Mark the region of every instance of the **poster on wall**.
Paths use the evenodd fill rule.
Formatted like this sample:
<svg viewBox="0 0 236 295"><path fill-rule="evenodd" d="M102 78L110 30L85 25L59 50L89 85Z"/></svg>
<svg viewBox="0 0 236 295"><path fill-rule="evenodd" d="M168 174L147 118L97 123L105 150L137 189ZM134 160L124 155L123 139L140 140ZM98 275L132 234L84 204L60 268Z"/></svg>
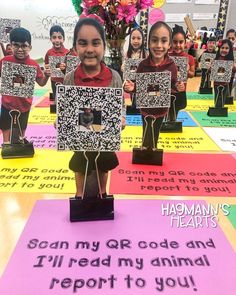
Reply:
<svg viewBox="0 0 236 295"><path fill-rule="evenodd" d="M10 35L10 31L15 28L20 27L21 23L21 20L17 19L0 18L0 42L7 43L11 42L9 37Z"/></svg>
<svg viewBox="0 0 236 295"><path fill-rule="evenodd" d="M219 5L220 4L220 0L195 0L195 4L198 5L198 4L201 5L209 5L210 4L215 5Z"/></svg>
<svg viewBox="0 0 236 295"><path fill-rule="evenodd" d="M204 20L217 19L218 17L218 13L193 13L192 18L194 20Z"/></svg>
<svg viewBox="0 0 236 295"><path fill-rule="evenodd" d="M180 22L184 22L184 18L185 18L187 14L185 13L181 14L177 14L173 13L172 15L171 13L169 14L167 13L165 17L165 20L167 23L172 22L176 23Z"/></svg>
<svg viewBox="0 0 236 295"><path fill-rule="evenodd" d="M176 3L192 3L192 0L166 0L166 3L171 3L169 4Z"/></svg>

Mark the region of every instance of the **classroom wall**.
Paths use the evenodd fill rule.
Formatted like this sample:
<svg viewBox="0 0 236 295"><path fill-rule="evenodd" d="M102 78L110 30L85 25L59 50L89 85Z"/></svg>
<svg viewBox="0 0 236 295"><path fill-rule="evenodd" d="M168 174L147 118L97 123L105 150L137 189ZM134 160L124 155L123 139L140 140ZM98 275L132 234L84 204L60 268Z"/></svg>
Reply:
<svg viewBox="0 0 236 295"><path fill-rule="evenodd" d="M49 29L54 24L59 24L64 28L66 37L65 40L65 45L68 49L72 46L73 30L78 18L73 6L71 0L56 0L58 1L43 0L39 1L35 0L0 0L1 4L0 5L1 8L0 17L5 18L16 18L21 19L21 25L26 28L29 29L32 35L32 46L31 57L36 59L44 56L46 51L52 46L49 39ZM189 13L191 18L192 19L194 13L200 14L204 13L209 14L217 14L219 10L219 1L217 0L215 5L196 5L194 0L190 0L189 3L177 3L171 4L166 0L165 4L160 8L165 14L168 19L174 17L178 19L178 15L182 16ZM214 19L192 20L193 26L197 29L203 26L207 26L207 28L216 27L217 18ZM230 6L227 25L228 28L235 27L235 20L233 12L236 8L236 1L230 0ZM185 23L179 20L178 21L168 22L172 28L176 22L185 27ZM126 42L125 48L127 48L128 42Z"/></svg>
<svg viewBox="0 0 236 295"><path fill-rule="evenodd" d="M36 0L8 0L6 1L0 0L1 4L0 5L1 9L0 16L2 18L6 18L21 19L21 26L24 27L30 31L32 35L32 46L31 57L36 59L44 56L47 50L51 47L51 43L49 39L49 31L50 27L54 24L58 24L62 26L65 32L65 46L68 48L72 47L72 41L73 31L78 18L73 6L71 0L55 0L57 1L43 0L38 1Z"/></svg>

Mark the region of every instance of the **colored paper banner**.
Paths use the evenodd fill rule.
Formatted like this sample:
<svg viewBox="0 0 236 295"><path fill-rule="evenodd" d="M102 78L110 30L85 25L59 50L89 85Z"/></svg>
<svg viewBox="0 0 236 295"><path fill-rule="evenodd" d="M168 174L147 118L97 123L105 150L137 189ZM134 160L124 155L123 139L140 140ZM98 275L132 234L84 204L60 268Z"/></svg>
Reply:
<svg viewBox="0 0 236 295"><path fill-rule="evenodd" d="M167 215L169 208L178 208L182 206L184 211L198 207L202 209L207 208L207 204L203 202L191 202L147 200L115 200L115 221L86 222L70 223L68 219L68 200L48 200L38 201L21 236L0 283L0 293L6 295L18 293L26 295L39 294L48 295L81 294L85 295L154 294L162 293L168 295L215 294L213 295L231 294L235 287L236 257L232 248L217 223L215 215L210 215L206 222L206 216L196 213L192 216L187 214L180 216L179 211ZM193 224L187 226L187 222Z"/></svg>
<svg viewBox="0 0 236 295"><path fill-rule="evenodd" d="M72 154L71 152L59 152L48 150L36 150L34 158L2 159L0 159L0 192L13 192L42 193L74 193L75 189L74 176L73 172L68 169L68 164Z"/></svg>
<svg viewBox="0 0 236 295"><path fill-rule="evenodd" d="M196 99L197 100L213 100L214 96L213 94L200 94L197 92L187 92L187 99L190 100Z"/></svg>
<svg viewBox="0 0 236 295"><path fill-rule="evenodd" d="M236 125L236 112L230 112L228 113L228 117L212 117L208 116L206 112L191 112L191 113L196 120L198 121L201 126L206 127L235 127Z"/></svg>
<svg viewBox="0 0 236 295"><path fill-rule="evenodd" d="M167 151L218 151L220 150L216 144L212 141L200 127L195 127L194 130L190 127L184 127L183 133L161 133L159 138L158 147L163 149ZM131 151L135 147L140 147L142 142L142 126L128 126L122 131L121 146L121 151Z"/></svg>
<svg viewBox="0 0 236 295"><path fill-rule="evenodd" d="M35 105L35 107L49 107L50 105L50 101L48 97L45 97L45 98Z"/></svg>
<svg viewBox="0 0 236 295"><path fill-rule="evenodd" d="M132 164L132 153L119 153L119 165L116 169L112 171L111 176L110 193L119 194L169 195L174 196L222 196L236 197L236 181L235 162L230 155L220 154L204 154L164 153L163 166L137 165Z"/></svg>
<svg viewBox="0 0 236 295"><path fill-rule="evenodd" d="M228 217L234 228L236 231L236 205L231 205L229 209L230 213L229 213Z"/></svg>
<svg viewBox="0 0 236 295"><path fill-rule="evenodd" d="M49 96L49 90L47 89L41 88L36 89L34 91L34 95L37 96L41 97L42 96L47 96L45 95Z"/></svg>
<svg viewBox="0 0 236 295"><path fill-rule="evenodd" d="M44 124L52 124L55 122L56 118L56 114L50 114L49 108L33 108L30 112L29 119L29 123Z"/></svg>
<svg viewBox="0 0 236 295"><path fill-rule="evenodd" d="M184 122L183 123L183 127L196 127L197 125L190 116L187 112L181 111L178 115L178 121ZM127 115L126 118L126 125L129 126L141 126L142 124L141 115Z"/></svg>
<svg viewBox="0 0 236 295"><path fill-rule="evenodd" d="M208 135L223 151L229 151L236 152L236 128L204 128L204 130Z"/></svg>
<svg viewBox="0 0 236 295"><path fill-rule="evenodd" d="M47 124L42 125L30 124L27 127L26 132L26 136L27 140L33 142L34 146L34 148L47 148L56 149L56 131L53 125L45 125ZM0 138L0 144L2 144L2 138Z"/></svg>
<svg viewBox="0 0 236 295"><path fill-rule="evenodd" d="M212 99L212 101L202 100L189 100L186 109L188 111L203 111L207 112L209 108L214 106L214 103ZM230 112L234 111L235 113L236 109L236 104L234 105L225 105L225 107L228 107L228 111Z"/></svg>

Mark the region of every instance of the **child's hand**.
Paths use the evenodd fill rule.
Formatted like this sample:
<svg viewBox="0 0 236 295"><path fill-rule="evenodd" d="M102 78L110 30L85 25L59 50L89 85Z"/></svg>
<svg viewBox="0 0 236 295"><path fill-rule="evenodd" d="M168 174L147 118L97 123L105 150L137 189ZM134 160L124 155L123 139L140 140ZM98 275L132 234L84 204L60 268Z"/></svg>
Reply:
<svg viewBox="0 0 236 295"><path fill-rule="evenodd" d="M134 89L134 82L133 82L130 80L125 80L124 82L124 86L123 87L124 91L128 92L132 92Z"/></svg>
<svg viewBox="0 0 236 295"><path fill-rule="evenodd" d="M45 64L44 74L46 77L50 77L51 75L51 69L49 64Z"/></svg>
<svg viewBox="0 0 236 295"><path fill-rule="evenodd" d="M66 64L64 63L60 63L60 70L63 71L66 69Z"/></svg>
<svg viewBox="0 0 236 295"><path fill-rule="evenodd" d="M121 120L121 125L122 131L124 129L126 125L126 121L125 117L122 117Z"/></svg>
<svg viewBox="0 0 236 295"><path fill-rule="evenodd" d="M185 85L183 81L180 81L176 83L176 87L179 92L181 92L185 91Z"/></svg>

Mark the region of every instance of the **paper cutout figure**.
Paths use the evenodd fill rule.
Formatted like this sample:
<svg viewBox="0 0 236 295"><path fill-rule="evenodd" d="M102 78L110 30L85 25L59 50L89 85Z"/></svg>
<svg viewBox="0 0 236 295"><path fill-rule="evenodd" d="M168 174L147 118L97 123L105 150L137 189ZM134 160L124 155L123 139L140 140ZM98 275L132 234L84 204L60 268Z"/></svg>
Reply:
<svg viewBox="0 0 236 295"><path fill-rule="evenodd" d="M8 95L27 98L32 98L33 96L34 90L37 71L36 67L22 64L7 62L3 62L2 72L1 91L2 95Z"/></svg>
<svg viewBox="0 0 236 295"><path fill-rule="evenodd" d="M11 42L10 41L9 34L10 36L10 31L15 28L20 27L21 23L22 22L18 19L12 19L4 18L0 18L0 42L7 43Z"/></svg>
<svg viewBox="0 0 236 295"><path fill-rule="evenodd" d="M56 78L56 77L58 78L62 78L64 77L64 73L60 70L60 65L61 63L65 63L66 59L66 57L64 56L49 56L49 63L51 70L51 77Z"/></svg>
<svg viewBox="0 0 236 295"><path fill-rule="evenodd" d="M188 77L188 58L186 57L171 56L170 59L171 57L174 61L176 65L178 70L177 73L177 80L180 81L186 82Z"/></svg>
<svg viewBox="0 0 236 295"><path fill-rule="evenodd" d="M216 82L224 82L229 83L231 79L233 65L234 63L233 61L217 60L212 61L211 72L210 80L212 80Z"/></svg>
<svg viewBox="0 0 236 295"><path fill-rule="evenodd" d="M124 62L124 68L123 79L126 80L131 80L135 81L136 77L136 73L139 63L144 59L140 59L126 58Z"/></svg>
<svg viewBox="0 0 236 295"><path fill-rule="evenodd" d="M145 108L168 107L170 106L171 86L171 72L159 72L155 73L136 73L136 88L137 108Z"/></svg>
<svg viewBox="0 0 236 295"><path fill-rule="evenodd" d="M119 88L107 88L89 87L67 86L58 85L57 88L57 101L58 119L57 123L58 141L58 150L91 151L116 151L120 149L121 112L122 107L123 91ZM82 113L86 114L84 119L80 118ZM87 130L85 130L81 127L87 128ZM93 115L90 114L92 109ZM88 133L88 127L90 129Z"/></svg>

